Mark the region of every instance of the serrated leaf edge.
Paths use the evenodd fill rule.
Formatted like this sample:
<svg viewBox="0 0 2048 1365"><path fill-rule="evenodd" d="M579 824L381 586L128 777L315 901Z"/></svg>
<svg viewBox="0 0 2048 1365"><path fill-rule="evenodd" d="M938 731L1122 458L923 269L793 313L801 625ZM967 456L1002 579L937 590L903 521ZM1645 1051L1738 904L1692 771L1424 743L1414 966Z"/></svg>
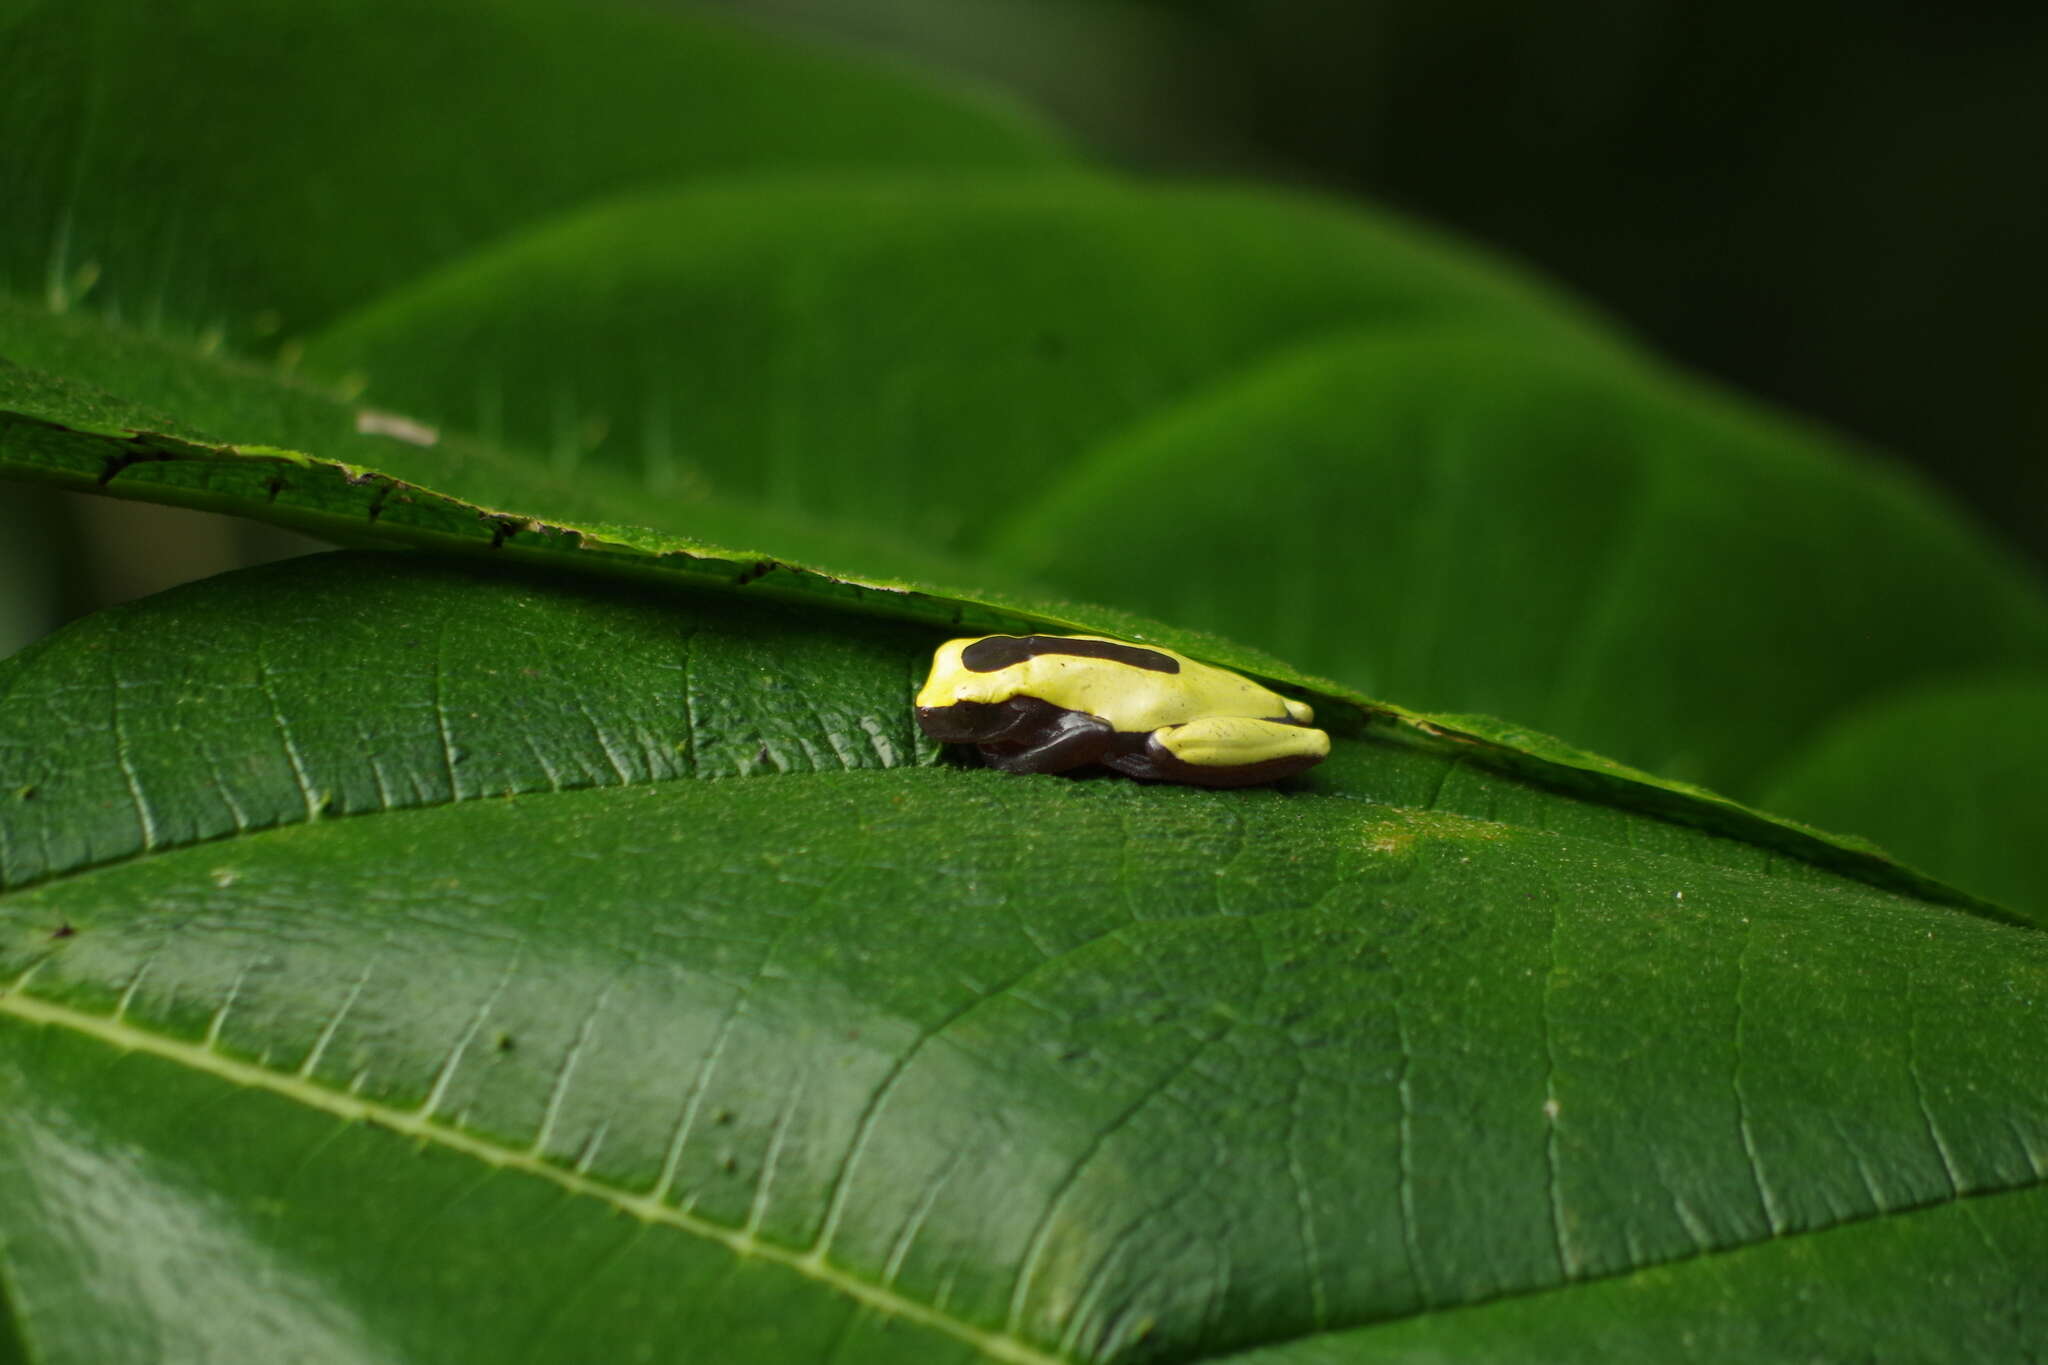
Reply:
<svg viewBox="0 0 2048 1365"><path fill-rule="evenodd" d="M1368 698L1334 681L1294 670L1283 662L1247 663L1227 640L1207 654L1190 634L1105 611L1092 619L1085 603L1069 616L1003 599L1003 595L844 574L754 552L739 552L644 528L579 527L485 506L365 467L269 446L203 442L149 430L82 427L14 408L0 410L0 430L13 421L117 445L96 477L13 462L0 450L0 472L82 491L219 510L309 531L343 543L382 548L430 546L465 554L506 554L519 561L649 581L743 591L812 607L827 605L969 633L1048 628L1151 640L1346 709L1356 724L1395 732L1381 737L1460 757L1582 797L1617 802L1657 817L1770 848L1853 879L2010 925L2042 927L2023 915L1927 876L1860 840L1828 833L1746 806L1694 785L1657 777L1551 739L1538 749L1501 736L1527 733L1477 717L1438 717ZM269 463L338 477L350 486L378 485L364 522L287 503L276 480L266 505L164 484L110 487L114 475L138 462ZM478 532L468 537L427 528L397 528L377 515L393 491L474 517Z"/></svg>

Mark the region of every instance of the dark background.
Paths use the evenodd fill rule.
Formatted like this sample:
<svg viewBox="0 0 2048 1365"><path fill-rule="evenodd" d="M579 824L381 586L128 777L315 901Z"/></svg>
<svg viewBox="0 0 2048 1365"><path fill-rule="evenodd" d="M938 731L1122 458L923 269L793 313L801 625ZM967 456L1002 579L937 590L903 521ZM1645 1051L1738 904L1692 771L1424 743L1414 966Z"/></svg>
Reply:
<svg viewBox="0 0 2048 1365"><path fill-rule="evenodd" d="M1659 3L1655 0L1552 6L1502 0L720 0L724 7L787 28L866 45L1008 88L1070 128L1085 148L1138 169L1280 178L1376 200L1472 237L1589 296L1663 354L1908 459L2042 564L2048 551L2048 4Z"/></svg>

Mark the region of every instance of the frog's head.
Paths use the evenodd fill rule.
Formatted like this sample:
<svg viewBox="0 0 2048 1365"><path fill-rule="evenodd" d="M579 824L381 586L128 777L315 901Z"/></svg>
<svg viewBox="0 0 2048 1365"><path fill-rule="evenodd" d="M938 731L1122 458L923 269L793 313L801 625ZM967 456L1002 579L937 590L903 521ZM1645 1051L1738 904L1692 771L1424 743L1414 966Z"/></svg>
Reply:
<svg viewBox="0 0 2048 1365"><path fill-rule="evenodd" d="M949 640L935 651L931 672L915 699L915 715L920 726L930 737L945 743L995 741L1016 729L1022 720L1017 702L1025 680L1015 661L997 662L983 646L991 639L1009 640L1013 637L978 637Z"/></svg>
<svg viewBox="0 0 2048 1365"><path fill-rule="evenodd" d="M914 703L921 717L925 711L947 708L960 703L983 703L1002 700L1015 691L1015 680L1005 680L999 673L968 668L962 661L962 653L977 640L970 638L948 640L935 651L931 670Z"/></svg>

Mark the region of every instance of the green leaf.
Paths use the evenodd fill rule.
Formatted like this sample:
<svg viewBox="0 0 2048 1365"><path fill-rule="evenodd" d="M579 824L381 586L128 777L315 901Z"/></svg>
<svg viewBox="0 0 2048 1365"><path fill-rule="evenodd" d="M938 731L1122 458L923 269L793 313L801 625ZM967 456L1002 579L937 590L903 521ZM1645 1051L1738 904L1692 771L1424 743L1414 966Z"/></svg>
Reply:
<svg viewBox="0 0 2048 1365"><path fill-rule="evenodd" d="M897 766L935 758L904 703L929 652L932 629L851 616L826 633L798 629L808 618L757 601L555 581L541 574L494 580L476 567L396 556L335 553L235 575L97 614L1 666L0 887L16 887L98 864L277 825L526 792L802 770ZM104 695L108 708L74 706L80 691Z"/></svg>
<svg viewBox="0 0 2048 1365"><path fill-rule="evenodd" d="M558 484L521 463L459 438L422 444L364 433L361 411L284 380L191 357L161 343L111 334L103 327L0 307L0 344L72 370L133 373L151 395L168 395L228 423L251 420L311 436L316 449L369 450L375 469L274 446L239 446L182 428L156 430L143 407L32 370L0 368L0 472L201 507L237 507L332 538L368 545L416 545L727 589L776 600L819 602L945 626L950 633L1054 627L1163 643L1321 699L1325 726L1340 730L1378 727L1405 742L1813 858L1879 884L2004 914L1896 864L1869 846L1760 813L1697 787L1658 778L1534 731L1478 716L1432 716L1374 699L1230 642L1096 605L1067 601L1015 580L999 587L971 586L980 571L968 564L857 537L835 536L806 522L708 502L689 504L689 516L741 536L760 526L778 543L812 551L805 562L611 522L542 522L516 506L479 505L461 496L470 487L523 489L538 502L636 516L647 504L631 487L596 472L557 499ZM898 564L901 576L846 573L831 564Z"/></svg>
<svg viewBox="0 0 2048 1365"><path fill-rule="evenodd" d="M94 617L0 667L0 980L0 1275L33 1357L51 1362L315 1355L340 1360L673 1355L706 1340L753 1359L1194 1360L1285 1341L1350 1360L1412 1339L1485 1348L1503 1297L1650 1333L1627 1289L1801 1246L1815 1314L1850 1313L1867 1298L1872 1235L2012 1296L2020 1316L1989 1319L1928 1280L1900 1287L1901 1312L1995 1356L2026 1335L2026 1221L1999 1243L1961 1242L1936 1215L2038 1200L2048 1105L2031 1081L2047 1038L2048 939L2024 929L1859 885L1813 865L1360 733L1302 782L1245 793L993 774L935 756L908 725L907 698L937 631L834 611L348 554L233 575ZM1742 1331L1750 1300L1687 1295L1709 1344Z"/></svg>
<svg viewBox="0 0 2048 1365"><path fill-rule="evenodd" d="M2048 1197L2037 1187L1965 1200L1635 1272L1560 1296L1524 1295L1455 1312L1419 1315L1399 1324L1324 1335L1229 1357L1231 1365L1356 1365L1360 1362L1399 1361L1410 1365L1508 1365L1533 1359L1723 1361L1866 1359L1877 1342L1889 1358L1929 1360L2027 1360L2048 1327L2036 1268L2048 1258Z"/></svg>
<svg viewBox="0 0 2048 1365"><path fill-rule="evenodd" d="M141 324L245 342L300 335L334 314L522 225L608 192L740 169L813 166L1004 167L1047 165L1060 159L1051 137L1017 112L798 46L774 43L715 19L615 3L566 8L538 0L334 0L284 7L253 0L139 7L108 0L20 0L0 9L0 150L10 212L0 227L0 287L67 307L84 300Z"/></svg>
<svg viewBox="0 0 2048 1365"><path fill-rule="evenodd" d="M1840 710L1908 682L1962 668L2048 664L2048 598L2030 573L1917 482L1817 433L1600 354L1537 345L1468 326L1306 346L1110 445L1007 522L988 549L994 561L1063 590L1238 638L1367 691L1438 710L1502 714L1657 771L1750 796L1785 753Z"/></svg>
<svg viewBox="0 0 2048 1365"><path fill-rule="evenodd" d="M730 577L756 569L766 544L823 565L859 564L874 577L960 574L958 564L858 532L705 497L675 497L668 504L675 532L621 522L644 517L651 506L641 485L591 470L572 478L550 472L542 462L340 397L333 389L245 361L195 356L189 349L80 316L53 316L23 302L0 300L0 387L0 473L75 489L253 516L338 541L496 548L612 567L616 572L652 571L641 559L667 556L666 568Z"/></svg>
<svg viewBox="0 0 2048 1365"><path fill-rule="evenodd" d="M739 180L617 200L519 235L368 305L308 341L306 365L332 375L359 375L377 401L550 455L558 468L626 472L655 492L696 485L735 499L880 528L920 543L972 549L1020 505L1034 502L1127 425L1291 343L1337 328L1402 329L1454 317L1563 348L1614 349L1579 313L1531 283L1394 220L1308 199L1231 189L1138 187L1084 177L807 177Z"/></svg>
<svg viewBox="0 0 2048 1365"><path fill-rule="evenodd" d="M2039 837L2044 813L2043 774L2048 772L2048 676L1994 674L1902 688L1844 716L1791 754L1764 787L1766 807L1865 836L1924 868L2048 922L2048 845Z"/></svg>
<svg viewBox="0 0 2048 1365"><path fill-rule="evenodd" d="M522 574L508 591L474 565L382 555L341 554L298 560L103 611L0 666L0 752L14 756L0 791L0 887L19 887L70 871L273 825L489 795L777 772L901 766L933 759L905 706L944 631L937 624L827 615L750 596L676 596L670 585L637 589ZM1337 708L1318 722L1385 753L1362 769L1346 747L1304 782L1376 801L1420 805L1482 819L1542 822L1544 805L1510 796L1528 785L1472 768L1488 751L1464 736L1427 743L1427 732L1383 718L1376 725ZM1612 806L1606 838L1756 866L1742 844L1680 827L1708 817L1675 790L1638 788L1615 776L1600 786L1601 760L1551 743L1562 761L1580 762L1586 791ZM334 667L312 667L276 633L280 616L316 633ZM111 683L114 711L70 715L73 698ZM1520 764L1537 781L1555 785L1566 775L1532 752ZM369 728L362 716L411 717L399 750L388 718ZM1808 860L1840 859L1847 850L1808 840ZM1792 831L1757 819L1752 830L1767 845ZM830 646L806 644L796 623L830 631ZM184 795L173 805L137 795L164 785ZM451 731L450 707L484 727ZM1854 864L1865 875L1906 875L1894 866ZM686 676L701 694L682 707L677 691ZM797 706L800 728L778 718L775 706ZM253 734L265 737L258 749L227 765ZM337 667L351 704L333 706ZM709 663L697 655L706 640L718 642Z"/></svg>

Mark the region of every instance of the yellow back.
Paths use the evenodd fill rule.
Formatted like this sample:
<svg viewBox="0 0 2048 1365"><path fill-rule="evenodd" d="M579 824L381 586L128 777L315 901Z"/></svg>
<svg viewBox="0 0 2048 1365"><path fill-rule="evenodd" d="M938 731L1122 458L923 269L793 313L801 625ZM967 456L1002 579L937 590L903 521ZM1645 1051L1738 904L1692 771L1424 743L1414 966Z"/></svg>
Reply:
<svg viewBox="0 0 2048 1365"><path fill-rule="evenodd" d="M1136 646L1104 636L981 637L993 641L1041 642L1039 651L986 671L970 667L961 655L981 640L970 638L950 640L936 651L931 675L915 700L919 707L940 707L964 701L996 704L1022 695L1103 718L1119 731L1144 732L1208 717L1238 717L1288 720L1303 724L1313 720L1312 710L1226 669L1203 664L1171 650L1150 646ZM1057 652L1057 642L1069 640L1113 647L1115 653L1152 657L1153 667L1125 661ZM1172 672L1156 665L1159 660L1170 661Z"/></svg>

